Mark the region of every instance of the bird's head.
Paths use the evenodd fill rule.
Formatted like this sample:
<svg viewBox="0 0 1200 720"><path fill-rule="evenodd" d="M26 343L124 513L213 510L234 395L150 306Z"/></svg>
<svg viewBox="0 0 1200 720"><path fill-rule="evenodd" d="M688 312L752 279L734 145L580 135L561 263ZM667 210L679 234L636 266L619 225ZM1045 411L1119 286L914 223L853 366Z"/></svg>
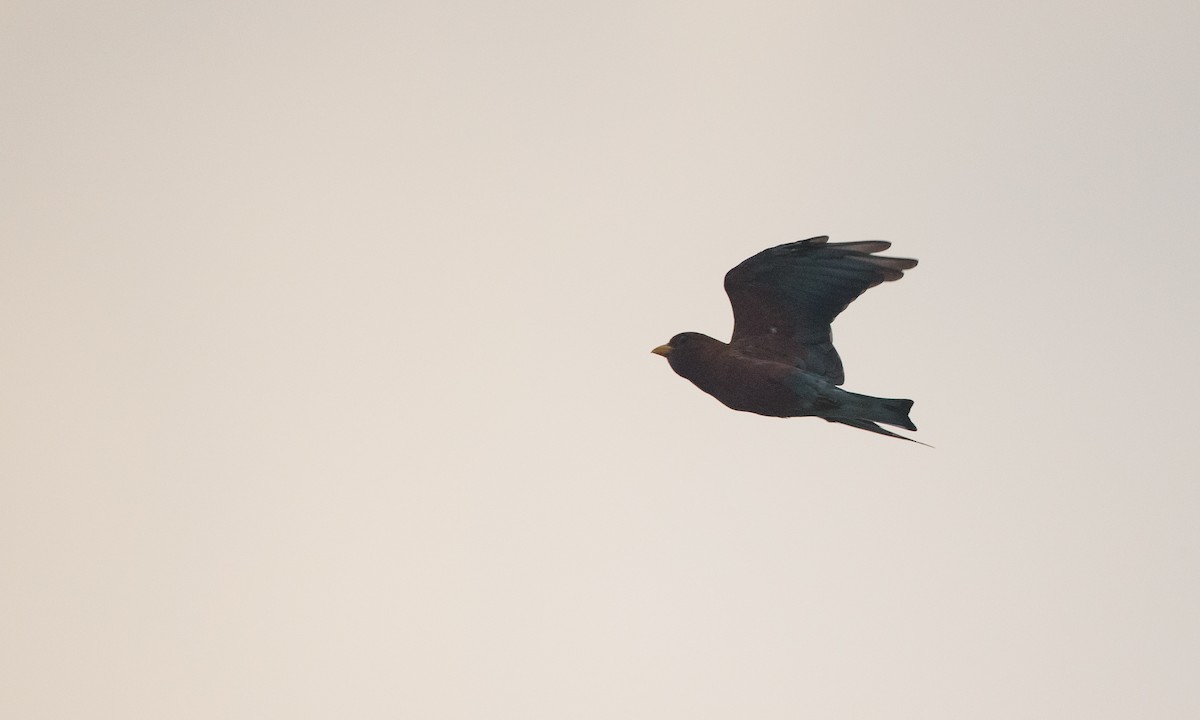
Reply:
<svg viewBox="0 0 1200 720"><path fill-rule="evenodd" d="M691 332L676 334L667 344L656 347L651 352L666 358L675 372L685 377L691 377L694 371L704 364L706 360L715 354L719 353L726 344L701 333Z"/></svg>

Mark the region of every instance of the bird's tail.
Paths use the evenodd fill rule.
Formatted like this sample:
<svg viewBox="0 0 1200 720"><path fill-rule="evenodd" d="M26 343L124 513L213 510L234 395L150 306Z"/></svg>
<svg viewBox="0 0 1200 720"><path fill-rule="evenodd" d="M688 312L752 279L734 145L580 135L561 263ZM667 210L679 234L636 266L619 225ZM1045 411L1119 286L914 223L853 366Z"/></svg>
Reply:
<svg viewBox="0 0 1200 720"><path fill-rule="evenodd" d="M918 429L909 417L914 402L909 399L883 398L851 392L835 386L824 378L803 372L797 372L789 376L793 389L802 402L807 404L804 414L815 415L830 421L889 436L904 438L880 427L877 422L914 431Z"/></svg>
<svg viewBox="0 0 1200 720"><path fill-rule="evenodd" d="M831 422L835 422L887 436L912 442L923 445L927 447L933 447L925 443L890 431L873 422L859 419L827 419Z"/></svg>
<svg viewBox="0 0 1200 720"><path fill-rule="evenodd" d="M870 418L868 419L914 431L918 430L909 417L914 401L907 399L870 398L874 401Z"/></svg>
<svg viewBox="0 0 1200 720"><path fill-rule="evenodd" d="M911 440L880 427L877 422L914 431L918 429L908 416L914 403L908 399L881 398L843 391L843 400L835 410L823 415L826 419L879 434Z"/></svg>

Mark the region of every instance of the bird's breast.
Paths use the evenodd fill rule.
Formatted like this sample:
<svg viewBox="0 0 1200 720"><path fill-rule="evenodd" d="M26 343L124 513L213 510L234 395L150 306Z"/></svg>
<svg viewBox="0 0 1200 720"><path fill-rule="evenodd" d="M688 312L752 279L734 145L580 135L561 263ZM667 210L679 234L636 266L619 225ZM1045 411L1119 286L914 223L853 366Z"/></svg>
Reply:
<svg viewBox="0 0 1200 720"><path fill-rule="evenodd" d="M787 376L796 372L795 368L780 363L746 358L736 355L724 355L683 375L699 388L732 409L769 416L788 417L796 414L796 396L783 381Z"/></svg>

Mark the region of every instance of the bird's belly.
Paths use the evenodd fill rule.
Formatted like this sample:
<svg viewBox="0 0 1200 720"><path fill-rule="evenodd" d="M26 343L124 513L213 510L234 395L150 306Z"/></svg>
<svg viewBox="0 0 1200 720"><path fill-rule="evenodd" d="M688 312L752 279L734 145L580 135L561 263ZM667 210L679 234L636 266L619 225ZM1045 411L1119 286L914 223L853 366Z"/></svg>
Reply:
<svg viewBox="0 0 1200 720"><path fill-rule="evenodd" d="M792 417L800 414L795 395L782 386L773 383L748 387L732 387L724 386L706 387L697 383L700 388L731 409L774 417Z"/></svg>

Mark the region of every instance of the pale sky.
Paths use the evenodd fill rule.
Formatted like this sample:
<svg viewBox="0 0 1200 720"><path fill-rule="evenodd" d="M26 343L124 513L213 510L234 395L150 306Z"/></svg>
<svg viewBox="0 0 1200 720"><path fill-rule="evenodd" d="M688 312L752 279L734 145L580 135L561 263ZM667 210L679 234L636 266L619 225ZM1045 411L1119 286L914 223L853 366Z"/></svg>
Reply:
<svg viewBox="0 0 1200 720"><path fill-rule="evenodd" d="M1200 479L1193 415L1199 399L1200 6L1193 2L402 2L16 2L0 8L0 563L0 717L22 718L545 720L811 718L1183 720L1200 717ZM730 411L677 376L649 349L688 329L727 339L733 322L720 282L726 270L761 248L824 233L839 241L886 239L921 264L901 281L868 291L833 326L851 391L912 399L922 447L811 419L774 420Z"/></svg>

